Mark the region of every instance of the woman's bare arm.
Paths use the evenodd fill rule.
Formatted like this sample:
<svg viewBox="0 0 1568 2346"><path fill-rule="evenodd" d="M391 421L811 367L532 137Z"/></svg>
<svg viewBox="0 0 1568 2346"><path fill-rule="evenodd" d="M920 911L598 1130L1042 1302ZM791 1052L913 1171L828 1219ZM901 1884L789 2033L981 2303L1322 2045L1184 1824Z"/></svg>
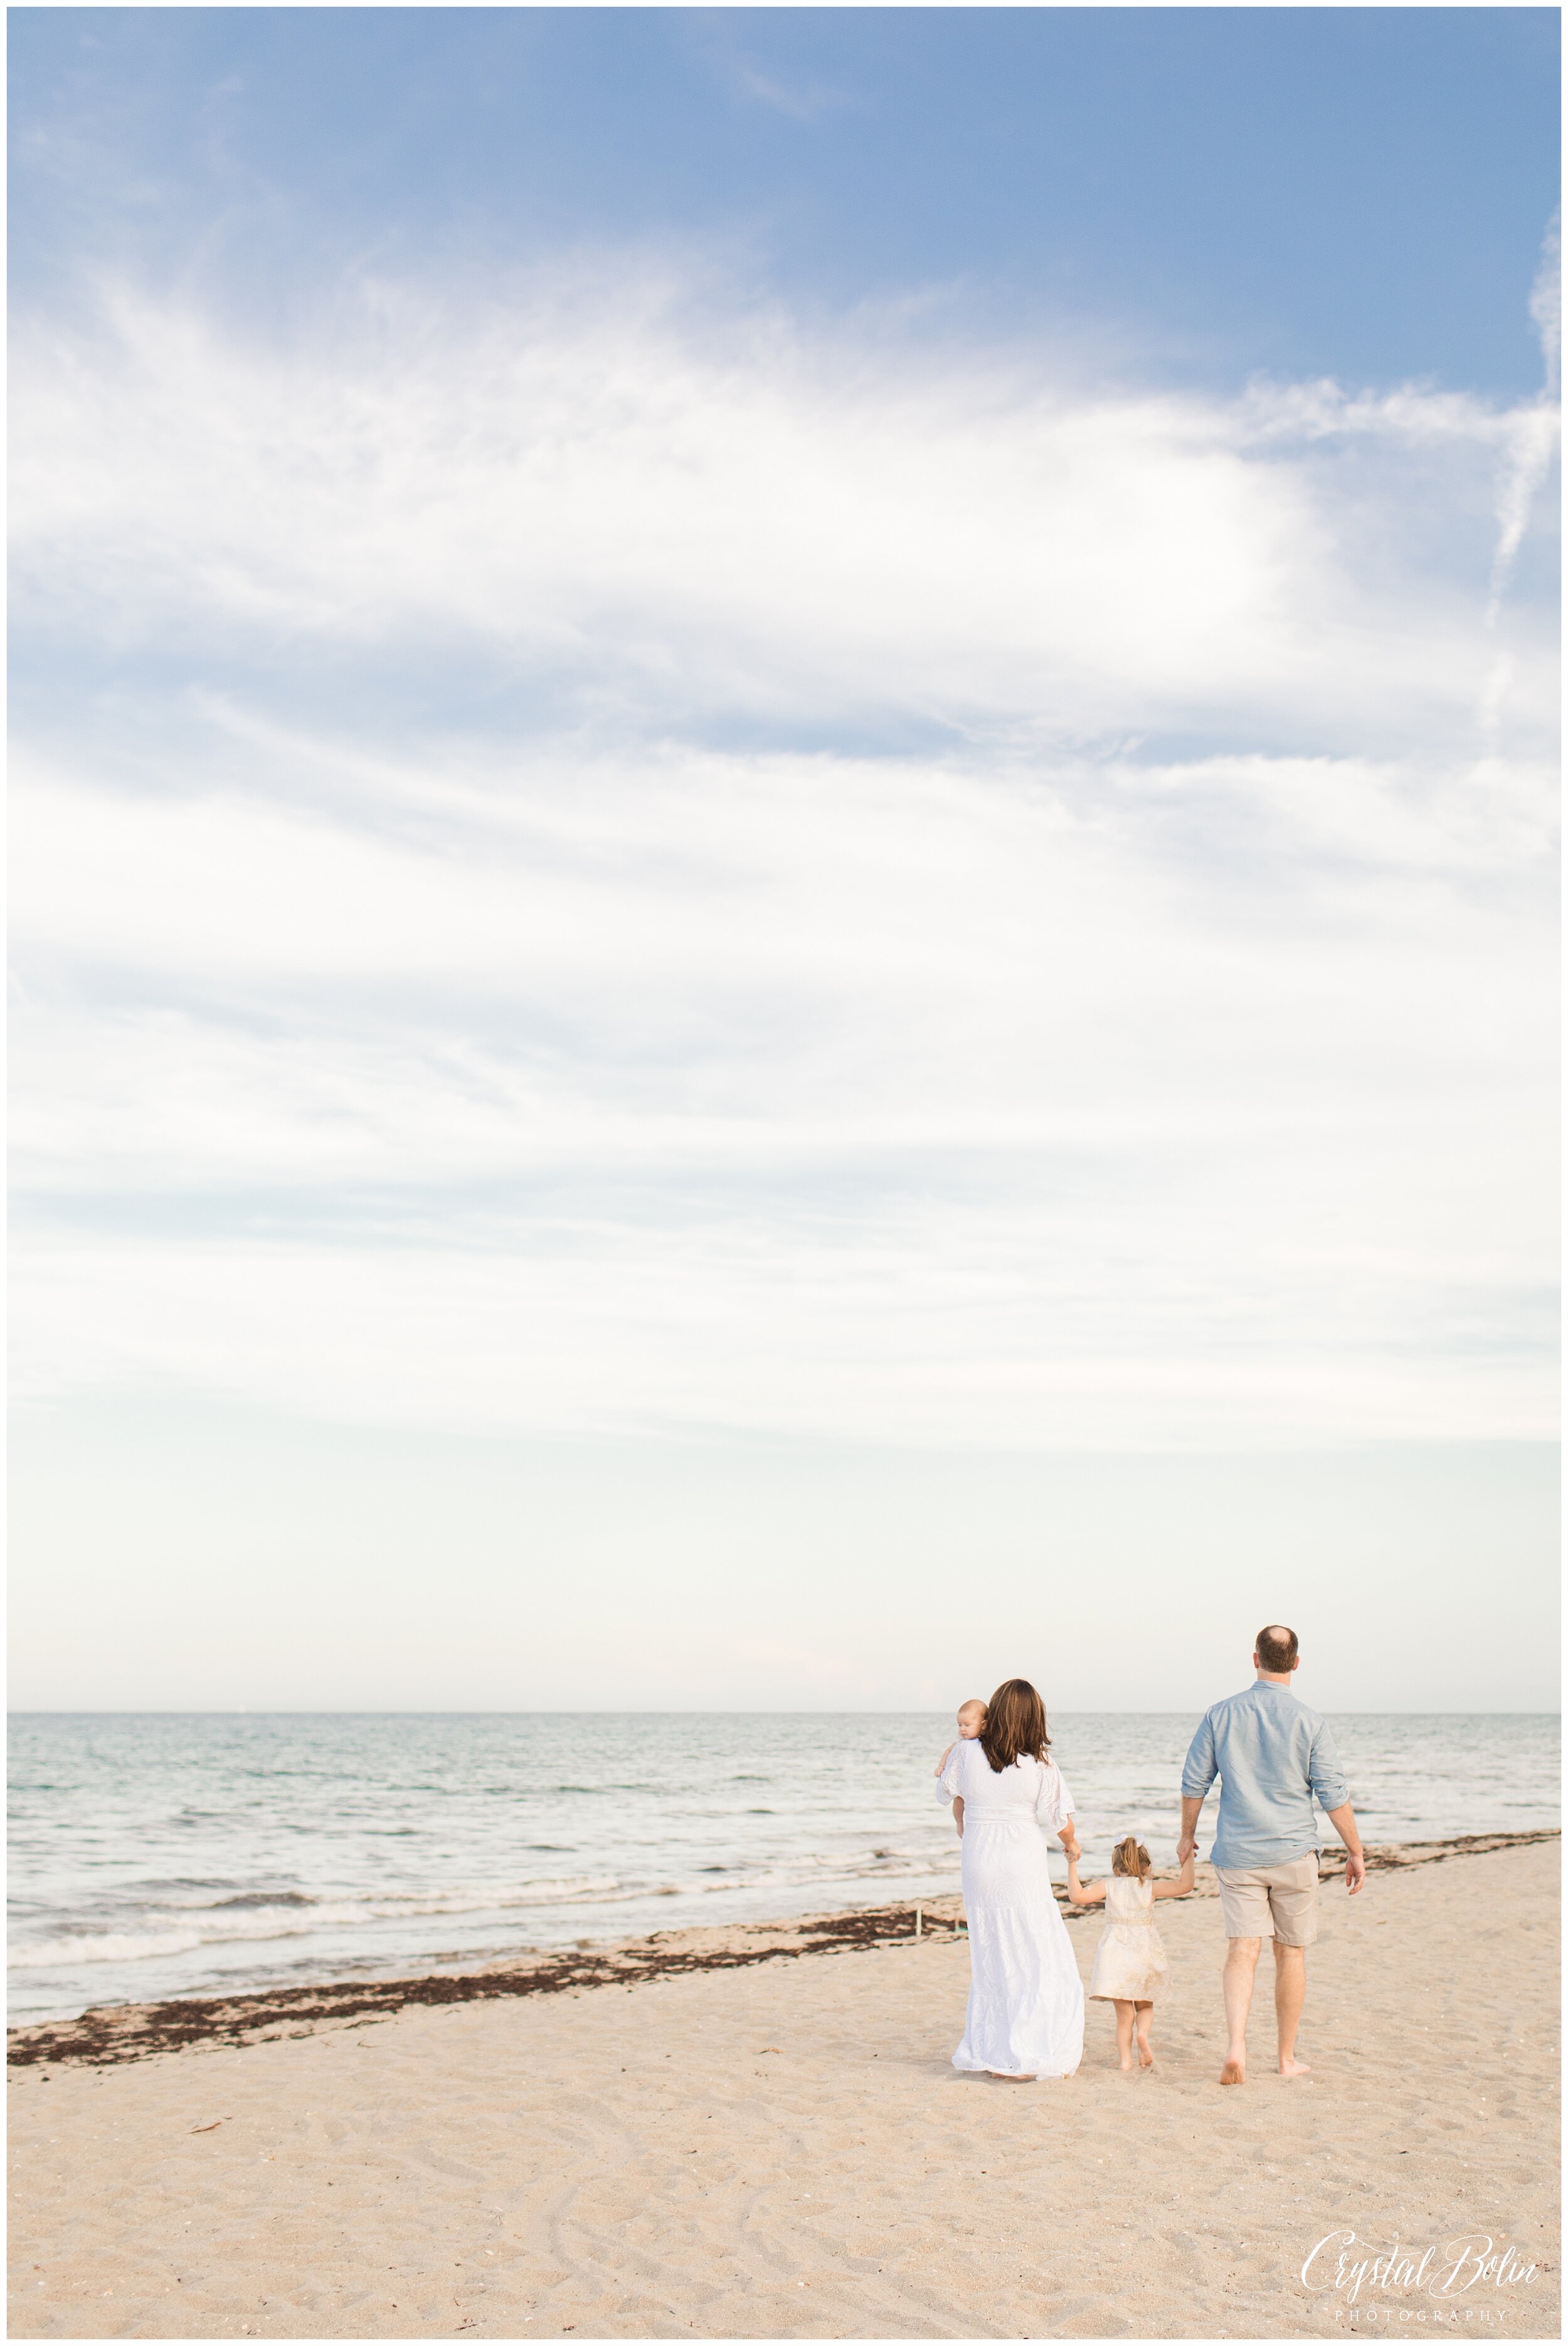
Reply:
<svg viewBox="0 0 1568 2346"><path fill-rule="evenodd" d="M964 1801L962 1796L954 1796L952 1805L952 1815L959 1836L962 1838L963 1828Z"/></svg>

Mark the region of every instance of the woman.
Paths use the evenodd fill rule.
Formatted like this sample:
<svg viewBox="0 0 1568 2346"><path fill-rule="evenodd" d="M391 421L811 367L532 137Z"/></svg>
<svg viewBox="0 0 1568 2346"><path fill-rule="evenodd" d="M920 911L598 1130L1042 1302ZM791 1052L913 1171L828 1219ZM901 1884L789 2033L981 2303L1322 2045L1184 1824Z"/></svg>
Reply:
<svg viewBox="0 0 1568 2346"><path fill-rule="evenodd" d="M1071 1799L1049 1751L1045 1712L1040 1696L1029 1682L1012 1678L996 1689L982 1736L955 1744L941 1779L942 1797L954 1799L962 1840L962 1878L972 1959L972 1979L964 2036L953 2057L954 2067L1015 2080L1071 2076L1079 2066L1083 2047L1084 1993L1074 1955L1052 1890L1046 1851L1036 1820L1057 1831L1065 1850L1077 1854Z"/></svg>

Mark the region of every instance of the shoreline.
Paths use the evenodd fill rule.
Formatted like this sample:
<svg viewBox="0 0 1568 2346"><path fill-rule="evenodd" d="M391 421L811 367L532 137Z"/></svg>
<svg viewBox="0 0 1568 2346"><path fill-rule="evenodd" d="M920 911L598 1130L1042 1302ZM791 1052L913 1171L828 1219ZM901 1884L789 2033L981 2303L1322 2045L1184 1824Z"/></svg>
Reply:
<svg viewBox="0 0 1568 2346"><path fill-rule="evenodd" d="M947 1892L873 1909L835 1911L769 1923L691 1927L593 1947L558 1951L461 1973L332 1981L189 1998L89 2007L75 2019L36 2023L7 2031L7 2066L15 2069L80 2066L106 2068L208 2045L233 2047L375 2025L412 2007L441 2007L567 1994L648 1983L904 1943L923 1935L962 1936L962 1896ZM1393 1872L1561 1840L1559 1828L1367 1846L1369 1872ZM1343 1874L1344 1852L1339 1847L1320 1853L1320 1872L1326 1882ZM1211 1866L1200 1864L1192 1899L1217 1898ZM1095 1917L1097 1910L1074 1910L1059 1882L1054 1894L1070 1924ZM1174 1879L1175 1868L1156 1868L1154 1879Z"/></svg>
<svg viewBox="0 0 1568 2346"><path fill-rule="evenodd" d="M1556 2135L1560 1841L1521 1833L1383 1850L1361 1896L1328 1885L1310 1960L1301 2076L1275 2074L1272 1996L1255 1997L1245 2087L1221 2086L1223 1922L1214 1892L1160 1908L1170 1978L1155 2008L1155 2066L1122 2074L1110 2012L1092 2005L1075 2075L1023 2086L953 2070L972 1966L954 1915L914 1937L911 1908L843 1920L860 1934L833 1943L820 1923L631 1946L636 1974L518 1993L519 1968L436 1987L445 2008L402 2007L314 2023L252 1999L253 2042L192 2041L179 2057L79 2058L15 2068L10 2084L10 2336L44 2339L658 2339L1331 2338L1425 2323L1504 2338L1560 2336ZM1080 1977L1090 1969L1100 1924L1068 1933Z"/></svg>

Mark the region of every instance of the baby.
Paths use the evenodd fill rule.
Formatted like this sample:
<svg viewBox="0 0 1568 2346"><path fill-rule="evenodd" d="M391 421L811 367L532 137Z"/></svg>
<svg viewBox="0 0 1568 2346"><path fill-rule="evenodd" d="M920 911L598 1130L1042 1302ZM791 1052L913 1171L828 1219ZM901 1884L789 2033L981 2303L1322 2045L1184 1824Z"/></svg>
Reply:
<svg viewBox="0 0 1568 2346"><path fill-rule="evenodd" d="M971 1698L960 1705L956 1716L960 1739L978 1739L983 1733L988 1720L988 1706L983 1700ZM955 1745L950 1742L938 1763L934 1773L939 1779L942 1775Z"/></svg>
<svg viewBox="0 0 1568 2346"><path fill-rule="evenodd" d="M959 1708L956 1717L960 1740L978 1739L984 1732L989 1714L987 1703L978 1698L968 1698ZM956 1828L962 1837L963 1801L956 1797L952 1802L952 1812ZM955 1746L950 1743L937 1765L935 1776L941 1778Z"/></svg>

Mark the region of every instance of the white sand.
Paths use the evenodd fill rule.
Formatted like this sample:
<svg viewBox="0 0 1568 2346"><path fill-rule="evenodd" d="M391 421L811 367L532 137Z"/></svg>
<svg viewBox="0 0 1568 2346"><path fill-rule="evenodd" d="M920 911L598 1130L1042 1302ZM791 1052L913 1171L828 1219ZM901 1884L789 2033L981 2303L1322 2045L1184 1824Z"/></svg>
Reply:
<svg viewBox="0 0 1568 2346"><path fill-rule="evenodd" d="M1477 2282L1456 2299L1361 2290L1361 2330L1558 2334L1556 1845L1549 1842L1377 1875L1356 1902L1328 1884L1301 2045L1314 2076L1288 2086L1268 2075L1272 2034L1265 1956L1246 2089L1220 2089L1219 1917L1212 1898L1161 1909L1173 1984L1156 2018L1156 2070L1121 2076L1108 2007L1091 2004L1084 2066L1070 2082L1015 2087L953 2074L969 1968L964 1943L949 1937L582 1994L406 2011L392 2020L234 2049L192 2049L98 2070L66 2065L13 2074L12 2335L24 2337L447 2336L1259 2337L1344 2334L1353 2327L1345 2292L1308 2293L1298 2276L1313 2243L1333 2230L1420 2249L1466 2234L1518 2247L1533 2280ZM1072 1926L1086 1974L1100 1924L1091 1916Z"/></svg>

